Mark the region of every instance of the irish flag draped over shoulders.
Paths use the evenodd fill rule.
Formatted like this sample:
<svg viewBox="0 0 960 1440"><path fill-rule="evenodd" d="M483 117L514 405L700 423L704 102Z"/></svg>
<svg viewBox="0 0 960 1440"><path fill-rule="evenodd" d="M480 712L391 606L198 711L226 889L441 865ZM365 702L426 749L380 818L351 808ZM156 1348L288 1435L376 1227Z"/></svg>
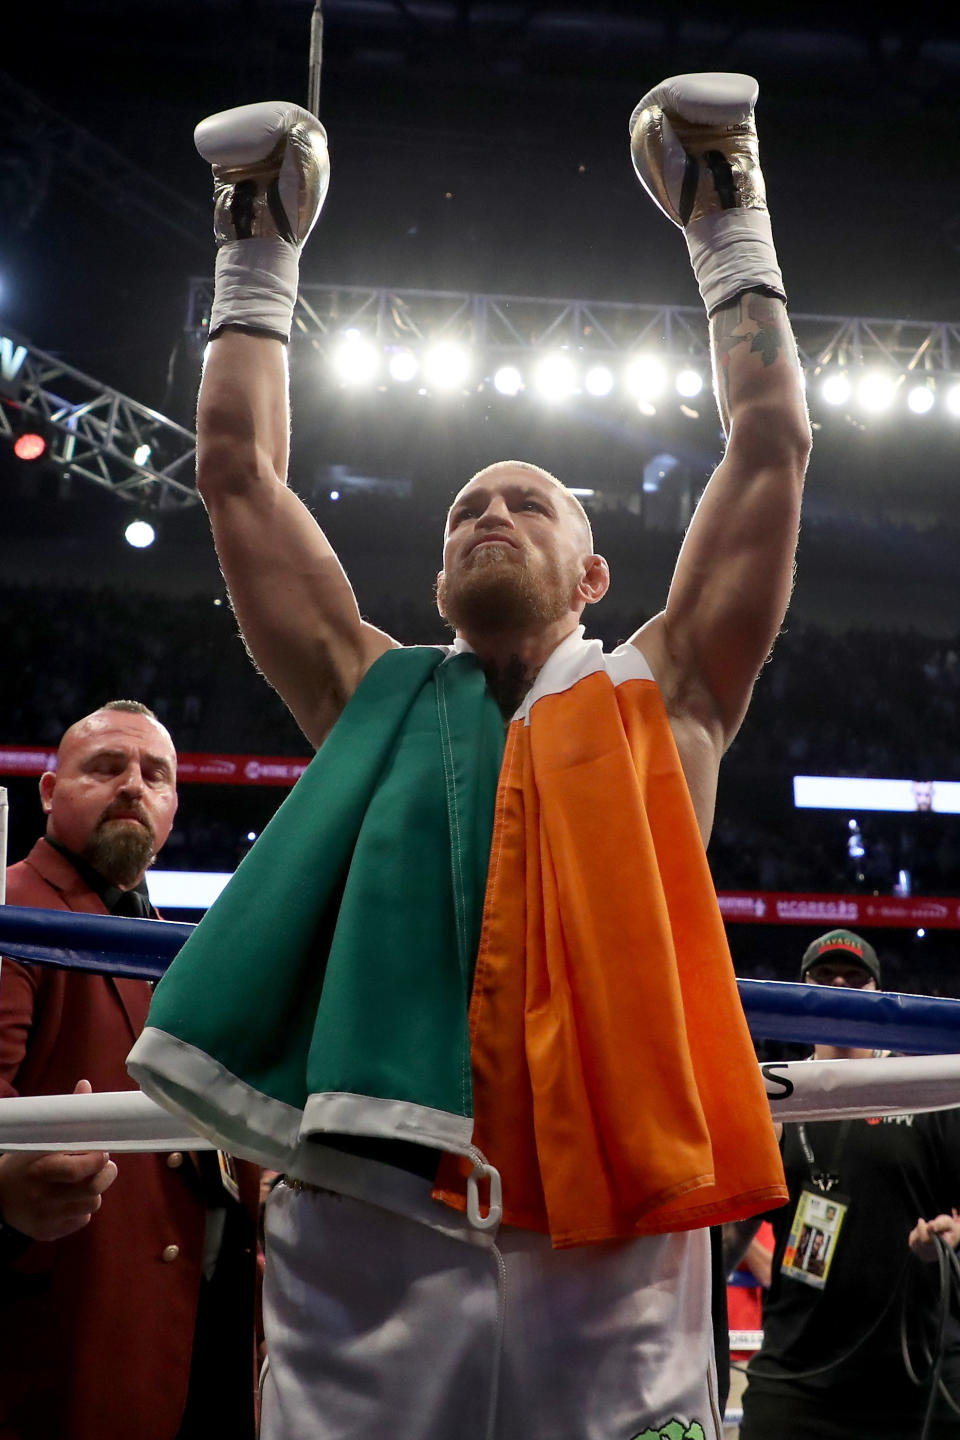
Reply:
<svg viewBox="0 0 960 1440"><path fill-rule="evenodd" d="M305 1179L315 1141L336 1133L412 1140L445 1152L435 1195L459 1206L475 1146L502 1172L504 1219L570 1244L683 1228L758 1212L786 1198L782 1170L697 827L659 692L640 653L628 645L608 656L580 632L558 646L506 733L473 654L428 647L389 651L372 666L319 753L162 980L128 1066L144 1090L228 1150Z"/></svg>
<svg viewBox="0 0 960 1440"><path fill-rule="evenodd" d="M483 922L469 1016L475 1105L474 1143L504 1175L504 1219L570 1244L694 1227L759 1212L786 1199L781 1164L699 831L662 700L643 656L629 644L606 656L598 643L571 637L555 653L509 728L499 784ZM437 1193L458 1204L463 1180L453 1162L443 1167Z"/></svg>

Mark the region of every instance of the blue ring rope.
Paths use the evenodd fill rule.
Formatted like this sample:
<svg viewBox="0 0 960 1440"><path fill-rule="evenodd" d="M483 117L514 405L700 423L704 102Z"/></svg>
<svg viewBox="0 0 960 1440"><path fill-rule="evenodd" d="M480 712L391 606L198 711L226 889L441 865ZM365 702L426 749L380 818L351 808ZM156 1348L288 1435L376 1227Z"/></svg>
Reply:
<svg viewBox="0 0 960 1440"><path fill-rule="evenodd" d="M753 1038L889 1049L918 1054L960 1053L960 1000L837 988L796 983L739 979L738 988ZM159 979L195 927L185 923L0 905L0 953L20 961L150 981Z"/></svg>

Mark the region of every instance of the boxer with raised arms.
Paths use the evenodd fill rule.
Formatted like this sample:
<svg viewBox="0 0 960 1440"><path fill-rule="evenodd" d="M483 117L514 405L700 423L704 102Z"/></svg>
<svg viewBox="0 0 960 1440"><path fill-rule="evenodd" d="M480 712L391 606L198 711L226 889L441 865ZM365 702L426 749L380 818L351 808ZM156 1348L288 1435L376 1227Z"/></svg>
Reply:
<svg viewBox="0 0 960 1440"><path fill-rule="evenodd" d="M267 1212L265 1440L498 1437L502 1440L719 1440L705 1225L764 1211L784 1199L783 1175L705 859L721 755L737 731L788 604L810 431L757 155L754 81L743 75L678 76L649 91L630 118L632 160L644 187L684 233L710 320L717 399L728 444L690 523L664 609L611 655L582 637L581 612L604 596L610 578L581 507L557 480L526 460L493 463L456 494L447 522L437 600L457 638L451 647L402 647L363 619L347 577L313 517L286 484L289 421L285 348L296 298L298 257L327 189L326 135L314 116L289 104L250 105L203 121L195 137L216 178L217 284L198 412L198 481L238 621L253 658L317 748L316 759L161 983L129 1067L145 1089L233 1150L284 1171Z"/></svg>

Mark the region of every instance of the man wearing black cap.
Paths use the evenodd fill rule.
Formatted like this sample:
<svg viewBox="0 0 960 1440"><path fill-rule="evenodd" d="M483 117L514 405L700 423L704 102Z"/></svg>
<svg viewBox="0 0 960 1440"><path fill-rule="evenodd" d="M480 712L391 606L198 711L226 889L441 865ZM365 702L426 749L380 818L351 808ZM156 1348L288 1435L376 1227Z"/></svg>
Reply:
<svg viewBox="0 0 960 1440"><path fill-rule="evenodd" d="M916 1440L958 1440L960 1419L941 1398L930 1430L923 1429L931 1387L912 1383L901 1355L900 1322L905 1303L909 1355L920 1378L930 1372L927 1356L936 1349L937 1267L919 1262L936 1258L935 1234L956 1248L960 1235L960 1110L785 1126L781 1145L791 1200L771 1216L776 1239L771 1285L764 1299L764 1342L748 1369L741 1440ZM815 939L804 952L799 977L805 983L871 990L881 989L881 966L874 947L850 930L836 929ZM954 1303L946 1325L942 1379L960 1408L960 1313ZM880 1059L886 1052L817 1044L813 1059Z"/></svg>
<svg viewBox="0 0 960 1440"><path fill-rule="evenodd" d="M841 928L830 931L814 940L807 948L802 958L799 980L810 983L851 988L876 990L882 988L879 958L871 944L851 931ZM835 1047L822 1047L831 1051L830 1055L821 1055L819 1046L815 1058L859 1058L873 1053L868 1051L835 1051Z"/></svg>

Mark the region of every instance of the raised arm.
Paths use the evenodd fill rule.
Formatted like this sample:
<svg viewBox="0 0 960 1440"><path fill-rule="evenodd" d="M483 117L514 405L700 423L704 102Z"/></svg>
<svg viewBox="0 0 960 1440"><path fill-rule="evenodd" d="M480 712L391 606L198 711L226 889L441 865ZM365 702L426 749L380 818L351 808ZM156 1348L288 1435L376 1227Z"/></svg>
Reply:
<svg viewBox="0 0 960 1440"><path fill-rule="evenodd" d="M667 704L688 713L714 731L722 751L731 742L744 717L755 681L780 628L791 593L803 482L809 448L809 431L795 347L783 301L750 291L721 307L710 322L718 401L728 441L724 457L705 488L682 546L656 641Z"/></svg>
<svg viewBox="0 0 960 1440"><path fill-rule="evenodd" d="M311 743L320 745L370 664L395 642L362 620L349 581L315 519L287 485L289 411L286 351L297 287L299 251L320 209L327 184L326 144L322 128L312 116L292 105L251 105L210 117L197 128L197 149L213 164L216 183L217 282L197 417L198 487L209 515L220 563L244 640L255 662L279 693Z"/></svg>
<svg viewBox="0 0 960 1440"><path fill-rule="evenodd" d="M758 161L754 124L755 82L738 75L696 75L667 80L638 105L632 121L632 150L637 171L655 200L684 231L710 321L716 396L727 441L724 457L706 487L683 543L665 609L633 637L652 665L680 742L699 748L706 767L717 762L742 722L756 677L780 628L791 590L803 481L811 441L796 350L789 326Z"/></svg>

